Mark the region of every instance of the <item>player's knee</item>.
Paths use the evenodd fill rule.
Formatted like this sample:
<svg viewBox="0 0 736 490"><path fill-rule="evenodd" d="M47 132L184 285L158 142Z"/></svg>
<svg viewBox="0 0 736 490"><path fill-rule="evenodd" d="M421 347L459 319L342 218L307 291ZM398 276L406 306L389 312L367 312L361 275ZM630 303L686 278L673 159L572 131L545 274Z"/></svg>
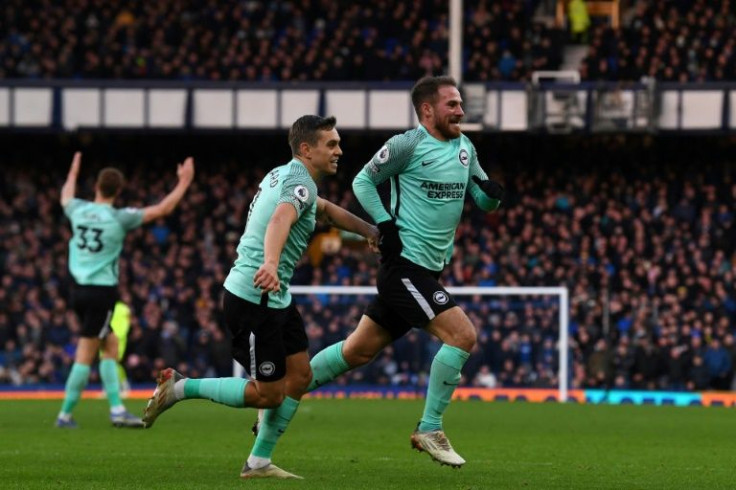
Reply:
<svg viewBox="0 0 736 490"><path fill-rule="evenodd" d="M477 336L475 330L471 328L467 329L463 329L454 333L451 344L455 347L459 348L469 353L474 347L477 340Z"/></svg>
<svg viewBox="0 0 736 490"><path fill-rule="evenodd" d="M311 369L304 372L298 373L297 378L297 386L305 390L308 387L312 380L313 375Z"/></svg>
<svg viewBox="0 0 736 490"><path fill-rule="evenodd" d="M308 387L311 383L313 376L311 369L310 370L300 376L300 387L301 389L305 394Z"/></svg>
<svg viewBox="0 0 736 490"><path fill-rule="evenodd" d="M262 393L260 399L259 408L275 408L281 405L286 395L282 392L274 392L272 393Z"/></svg>
<svg viewBox="0 0 736 490"><path fill-rule="evenodd" d="M469 329L461 335L462 340L462 344L460 348L461 348L468 352L472 350L476 343L477 339L477 335L475 329Z"/></svg>
<svg viewBox="0 0 736 490"><path fill-rule="evenodd" d="M114 346L108 345L106 346L103 352L105 354L101 357L117 360L118 348L117 344L113 345Z"/></svg>
<svg viewBox="0 0 736 490"><path fill-rule="evenodd" d="M312 370L306 370L308 371L295 373L289 376L287 380L287 393L291 396L297 395L299 397L305 394L312 380Z"/></svg>
<svg viewBox="0 0 736 490"><path fill-rule="evenodd" d="M354 349L356 350L343 351L343 356L345 360L351 368L354 368L362 366L372 361L376 354L370 350L362 349Z"/></svg>

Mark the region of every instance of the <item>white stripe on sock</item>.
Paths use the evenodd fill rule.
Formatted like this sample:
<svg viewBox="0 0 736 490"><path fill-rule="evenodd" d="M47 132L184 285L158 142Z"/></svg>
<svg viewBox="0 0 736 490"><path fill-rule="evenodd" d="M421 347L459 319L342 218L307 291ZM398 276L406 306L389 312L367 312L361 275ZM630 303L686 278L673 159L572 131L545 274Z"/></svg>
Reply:
<svg viewBox="0 0 736 490"><path fill-rule="evenodd" d="M255 456L251 454L247 460L247 464L249 468L253 469L257 469L262 468L268 466L271 462L271 458L266 458Z"/></svg>
<svg viewBox="0 0 736 490"><path fill-rule="evenodd" d="M174 387L174 394L176 399L179 400L183 400L185 397L184 386L185 388L186 377L185 379L181 379L175 382Z"/></svg>
<svg viewBox="0 0 736 490"><path fill-rule="evenodd" d="M402 282L410 293L414 298L430 320L434 319L435 315L430 305L413 284L408 278L402 278Z"/></svg>

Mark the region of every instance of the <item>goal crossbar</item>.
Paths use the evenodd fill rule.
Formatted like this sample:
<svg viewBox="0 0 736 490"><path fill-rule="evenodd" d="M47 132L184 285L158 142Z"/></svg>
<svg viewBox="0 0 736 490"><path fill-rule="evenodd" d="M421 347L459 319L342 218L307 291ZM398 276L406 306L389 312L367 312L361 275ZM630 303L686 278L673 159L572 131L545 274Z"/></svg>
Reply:
<svg viewBox="0 0 736 490"><path fill-rule="evenodd" d="M563 287L446 287L447 291L453 295L462 296L482 295L513 296L556 295L559 299L559 335L558 340L559 364L558 368L559 390L559 401L564 402L568 400L568 366L569 324L569 296L568 289ZM373 286L291 286L289 289L292 294L306 295L313 294L371 295L377 294L377 289Z"/></svg>

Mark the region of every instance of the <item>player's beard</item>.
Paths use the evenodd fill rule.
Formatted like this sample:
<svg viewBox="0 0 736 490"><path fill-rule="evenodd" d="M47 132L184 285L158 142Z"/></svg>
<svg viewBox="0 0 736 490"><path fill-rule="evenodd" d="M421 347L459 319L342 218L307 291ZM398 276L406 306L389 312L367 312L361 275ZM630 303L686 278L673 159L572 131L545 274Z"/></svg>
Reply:
<svg viewBox="0 0 736 490"><path fill-rule="evenodd" d="M460 123L461 119L454 120L456 119L450 118L452 119L447 119L437 124L436 128L441 135L445 138L449 140L458 138L461 134L459 126L453 126L452 123L455 122Z"/></svg>

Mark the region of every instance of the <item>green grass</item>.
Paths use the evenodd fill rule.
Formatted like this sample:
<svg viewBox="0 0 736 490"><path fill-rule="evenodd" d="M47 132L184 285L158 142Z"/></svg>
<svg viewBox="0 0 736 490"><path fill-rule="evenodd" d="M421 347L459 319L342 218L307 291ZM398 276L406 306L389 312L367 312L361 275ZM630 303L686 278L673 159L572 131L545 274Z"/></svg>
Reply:
<svg viewBox="0 0 736 490"><path fill-rule="evenodd" d="M0 401L0 488L127 488L390 489L582 488L660 488L664 489L729 488L736 486L736 414L732 409L692 407L610 406L508 403L453 402L444 420L455 449L469 461L458 471L432 462L428 456L409 450L409 435L423 410L421 401L377 400L305 400L292 425L277 449L274 461L282 467L305 477L304 481L241 481L237 475L254 439L248 431L255 417L254 409L236 410L200 400L181 403L161 417L151 430L114 429L109 425L105 401L81 400L74 415L81 429L64 431L53 427L59 401ZM128 401L129 409L141 412L144 401Z"/></svg>

